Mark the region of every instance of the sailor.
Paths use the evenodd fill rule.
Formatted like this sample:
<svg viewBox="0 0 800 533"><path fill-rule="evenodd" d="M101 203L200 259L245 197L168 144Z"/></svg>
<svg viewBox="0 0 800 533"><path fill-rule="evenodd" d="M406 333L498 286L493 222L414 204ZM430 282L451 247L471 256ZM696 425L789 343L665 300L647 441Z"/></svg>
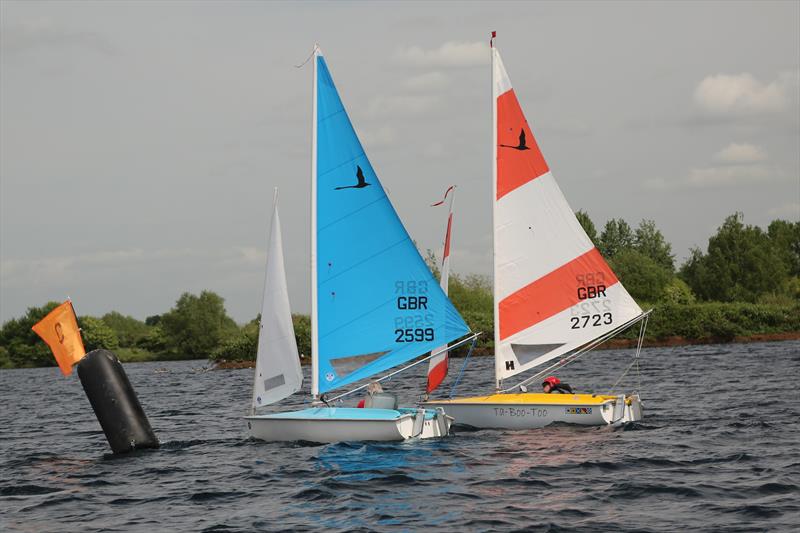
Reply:
<svg viewBox="0 0 800 533"><path fill-rule="evenodd" d="M357 405L357 408L364 408L366 403L367 398L374 396L376 394L384 392L380 383L376 381L368 383L367 390L367 396L361 399Z"/></svg>
<svg viewBox="0 0 800 533"><path fill-rule="evenodd" d="M553 393L574 394L572 388L566 383L562 383L558 378L554 376L550 376L545 379L542 384L543 392L546 393Z"/></svg>

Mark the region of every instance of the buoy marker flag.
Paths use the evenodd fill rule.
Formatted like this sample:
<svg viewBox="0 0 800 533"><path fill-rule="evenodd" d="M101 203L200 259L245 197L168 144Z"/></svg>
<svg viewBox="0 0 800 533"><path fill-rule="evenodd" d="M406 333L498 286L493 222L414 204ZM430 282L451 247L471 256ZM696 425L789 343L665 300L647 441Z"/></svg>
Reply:
<svg viewBox="0 0 800 533"><path fill-rule="evenodd" d="M53 353L62 373L66 376L72 373L72 366L82 359L86 354L74 310L71 301L67 300L53 310L40 321L32 327L33 331L47 343Z"/></svg>

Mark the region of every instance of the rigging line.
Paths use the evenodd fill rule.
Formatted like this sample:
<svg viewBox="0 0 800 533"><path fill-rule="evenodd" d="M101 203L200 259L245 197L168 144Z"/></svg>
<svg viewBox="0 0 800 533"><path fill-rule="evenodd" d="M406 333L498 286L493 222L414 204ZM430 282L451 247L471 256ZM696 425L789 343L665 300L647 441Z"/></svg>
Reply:
<svg viewBox="0 0 800 533"><path fill-rule="evenodd" d="M573 354L568 356L554 364L540 371L516 385L507 389L498 391L503 393L518 389L521 386L527 385L543 375L557 368L563 367L589 352L604 342L622 331L647 318L652 311L652 308L627 322L577 349Z"/></svg>
<svg viewBox="0 0 800 533"><path fill-rule="evenodd" d="M455 391L460 382L466 367L469 359L477 342L477 335L473 340L467 355L463 363L459 373L450 391L449 398L452 399L455 393Z"/></svg>
<svg viewBox="0 0 800 533"><path fill-rule="evenodd" d="M295 68L301 68L307 64L311 59L319 48L319 46L316 42L311 53L305 61L298 65L295 65Z"/></svg>
<svg viewBox="0 0 800 533"><path fill-rule="evenodd" d="M635 360L631 362L611 388L610 390L611 394L617 386L627 374L633 366L637 364L637 359L633 359Z"/></svg>
<svg viewBox="0 0 800 533"><path fill-rule="evenodd" d="M427 356L416 361L411 364L404 367L382 377L375 379L356 388L341 394L327 401L332 402L350 395L369 386L370 382L381 382L399 373L411 368L436 356L447 350L451 350L462 345L479 336L482 332L473 333L456 343L432 353Z"/></svg>

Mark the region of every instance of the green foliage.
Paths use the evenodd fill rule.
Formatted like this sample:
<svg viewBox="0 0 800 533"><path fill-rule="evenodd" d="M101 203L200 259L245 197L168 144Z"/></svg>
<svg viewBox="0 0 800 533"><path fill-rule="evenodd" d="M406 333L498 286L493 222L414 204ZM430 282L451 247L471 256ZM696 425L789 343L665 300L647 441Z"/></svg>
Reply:
<svg viewBox="0 0 800 533"><path fill-rule="evenodd" d="M742 303L728 303L714 302L691 304L661 304L653 313L648 324L648 338L662 339L676 336L701 340L729 341L738 335L751 335L800 331L800 303L789 306Z"/></svg>
<svg viewBox="0 0 800 533"><path fill-rule="evenodd" d="M140 341L147 336L151 328L144 323L130 316L125 316L118 312L114 311L105 314L102 318L103 322L113 330L117 337L120 346L129 347L133 347L138 346Z"/></svg>
<svg viewBox="0 0 800 533"><path fill-rule="evenodd" d="M138 347L144 350L157 354L165 354L168 352L169 344L168 340L161 326L155 326L153 327L149 327L147 333L142 338L138 340Z"/></svg>
<svg viewBox="0 0 800 533"><path fill-rule="evenodd" d="M660 301L665 303L678 304L692 304L696 302L696 298L691 289L684 281L677 277L673 277L667 286L665 287Z"/></svg>
<svg viewBox="0 0 800 533"><path fill-rule="evenodd" d="M656 301L661 299L672 278L671 272L658 264L651 258L633 249L619 251L610 261L613 270L631 295L636 299L647 301Z"/></svg>
<svg viewBox="0 0 800 533"><path fill-rule="evenodd" d="M104 349L114 351L119 348L119 341L113 329L111 328L101 319L89 316L81 316L78 322L81 329L81 334L86 351L89 352L96 349Z"/></svg>
<svg viewBox="0 0 800 533"><path fill-rule="evenodd" d="M152 315L145 318L145 324L148 326L156 326L160 323L161 319L161 315Z"/></svg>
<svg viewBox="0 0 800 533"><path fill-rule="evenodd" d="M756 226L744 225L741 212L728 217L715 235L709 239L707 255L696 249L681 269L681 275L697 296L704 300L756 302L764 294L785 292L787 284L787 268L766 233Z"/></svg>
<svg viewBox="0 0 800 533"><path fill-rule="evenodd" d="M598 237L596 228L594 224L588 214L588 213L582 210L580 210L574 213L582 227L585 232L595 246L599 245L598 244Z"/></svg>
<svg viewBox="0 0 800 533"><path fill-rule="evenodd" d="M794 222L790 222L783 220L773 220L768 227L767 233L771 243L784 264L789 275L795 277L800 276L800 221Z"/></svg>
<svg viewBox="0 0 800 533"><path fill-rule="evenodd" d="M633 248L635 241L635 237L631 228L625 220L621 219L611 219L606 223L602 232L599 238L598 248L602 255L607 259L612 259L620 252Z"/></svg>
<svg viewBox="0 0 800 533"><path fill-rule="evenodd" d="M310 358L311 354L311 323L309 315L304 315L294 314L292 317L298 351L301 356Z"/></svg>
<svg viewBox="0 0 800 533"><path fill-rule="evenodd" d="M29 307L24 317L13 319L6 322L0 331L0 344L6 351L6 359L12 367L28 367L55 366L56 362L47 344L38 337L31 329L34 324L38 322L58 305L58 302L49 302L41 307Z"/></svg>
<svg viewBox="0 0 800 533"><path fill-rule="evenodd" d="M650 258L658 265L670 273L674 273L674 256L672 253L671 245L665 239L662 233L657 229L654 220L642 220L635 231L634 238L634 249L640 253Z"/></svg>
<svg viewBox="0 0 800 533"><path fill-rule="evenodd" d="M211 291L204 291L198 296L187 293L182 294L172 309L161 317L160 325L166 338L169 350L179 357L198 358L205 358L225 339L237 333L238 327L225 311L223 298Z"/></svg>
<svg viewBox="0 0 800 533"><path fill-rule="evenodd" d="M225 340L216 348L210 353L210 359L217 360L237 361L242 360L255 360L257 351L259 330L258 323L259 319L255 319L247 324Z"/></svg>

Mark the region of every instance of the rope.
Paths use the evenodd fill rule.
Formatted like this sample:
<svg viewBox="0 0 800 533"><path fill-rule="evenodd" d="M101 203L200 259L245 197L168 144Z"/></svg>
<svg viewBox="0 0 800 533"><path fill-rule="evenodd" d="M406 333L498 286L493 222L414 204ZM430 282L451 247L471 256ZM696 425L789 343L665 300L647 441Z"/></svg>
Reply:
<svg viewBox="0 0 800 533"><path fill-rule="evenodd" d="M463 363L459 373L450 391L449 398L452 399L455 393L456 388L459 384L465 370L468 361L472 353L477 341L477 336L473 340L467 355Z"/></svg>
<svg viewBox="0 0 800 533"><path fill-rule="evenodd" d="M634 359L614 384L611 388L611 392L613 393L615 389L627 374L634 365L637 371L637 392L641 390L641 377L639 361L640 361L640 354L643 344L647 323L649 319L649 315L643 319L640 325L640 330L637 341L637 347Z"/></svg>
<svg viewBox="0 0 800 533"><path fill-rule="evenodd" d="M305 61L304 61L299 65L295 65L295 68L301 68L310 61L319 47L319 45L315 44L313 49L311 53Z"/></svg>

